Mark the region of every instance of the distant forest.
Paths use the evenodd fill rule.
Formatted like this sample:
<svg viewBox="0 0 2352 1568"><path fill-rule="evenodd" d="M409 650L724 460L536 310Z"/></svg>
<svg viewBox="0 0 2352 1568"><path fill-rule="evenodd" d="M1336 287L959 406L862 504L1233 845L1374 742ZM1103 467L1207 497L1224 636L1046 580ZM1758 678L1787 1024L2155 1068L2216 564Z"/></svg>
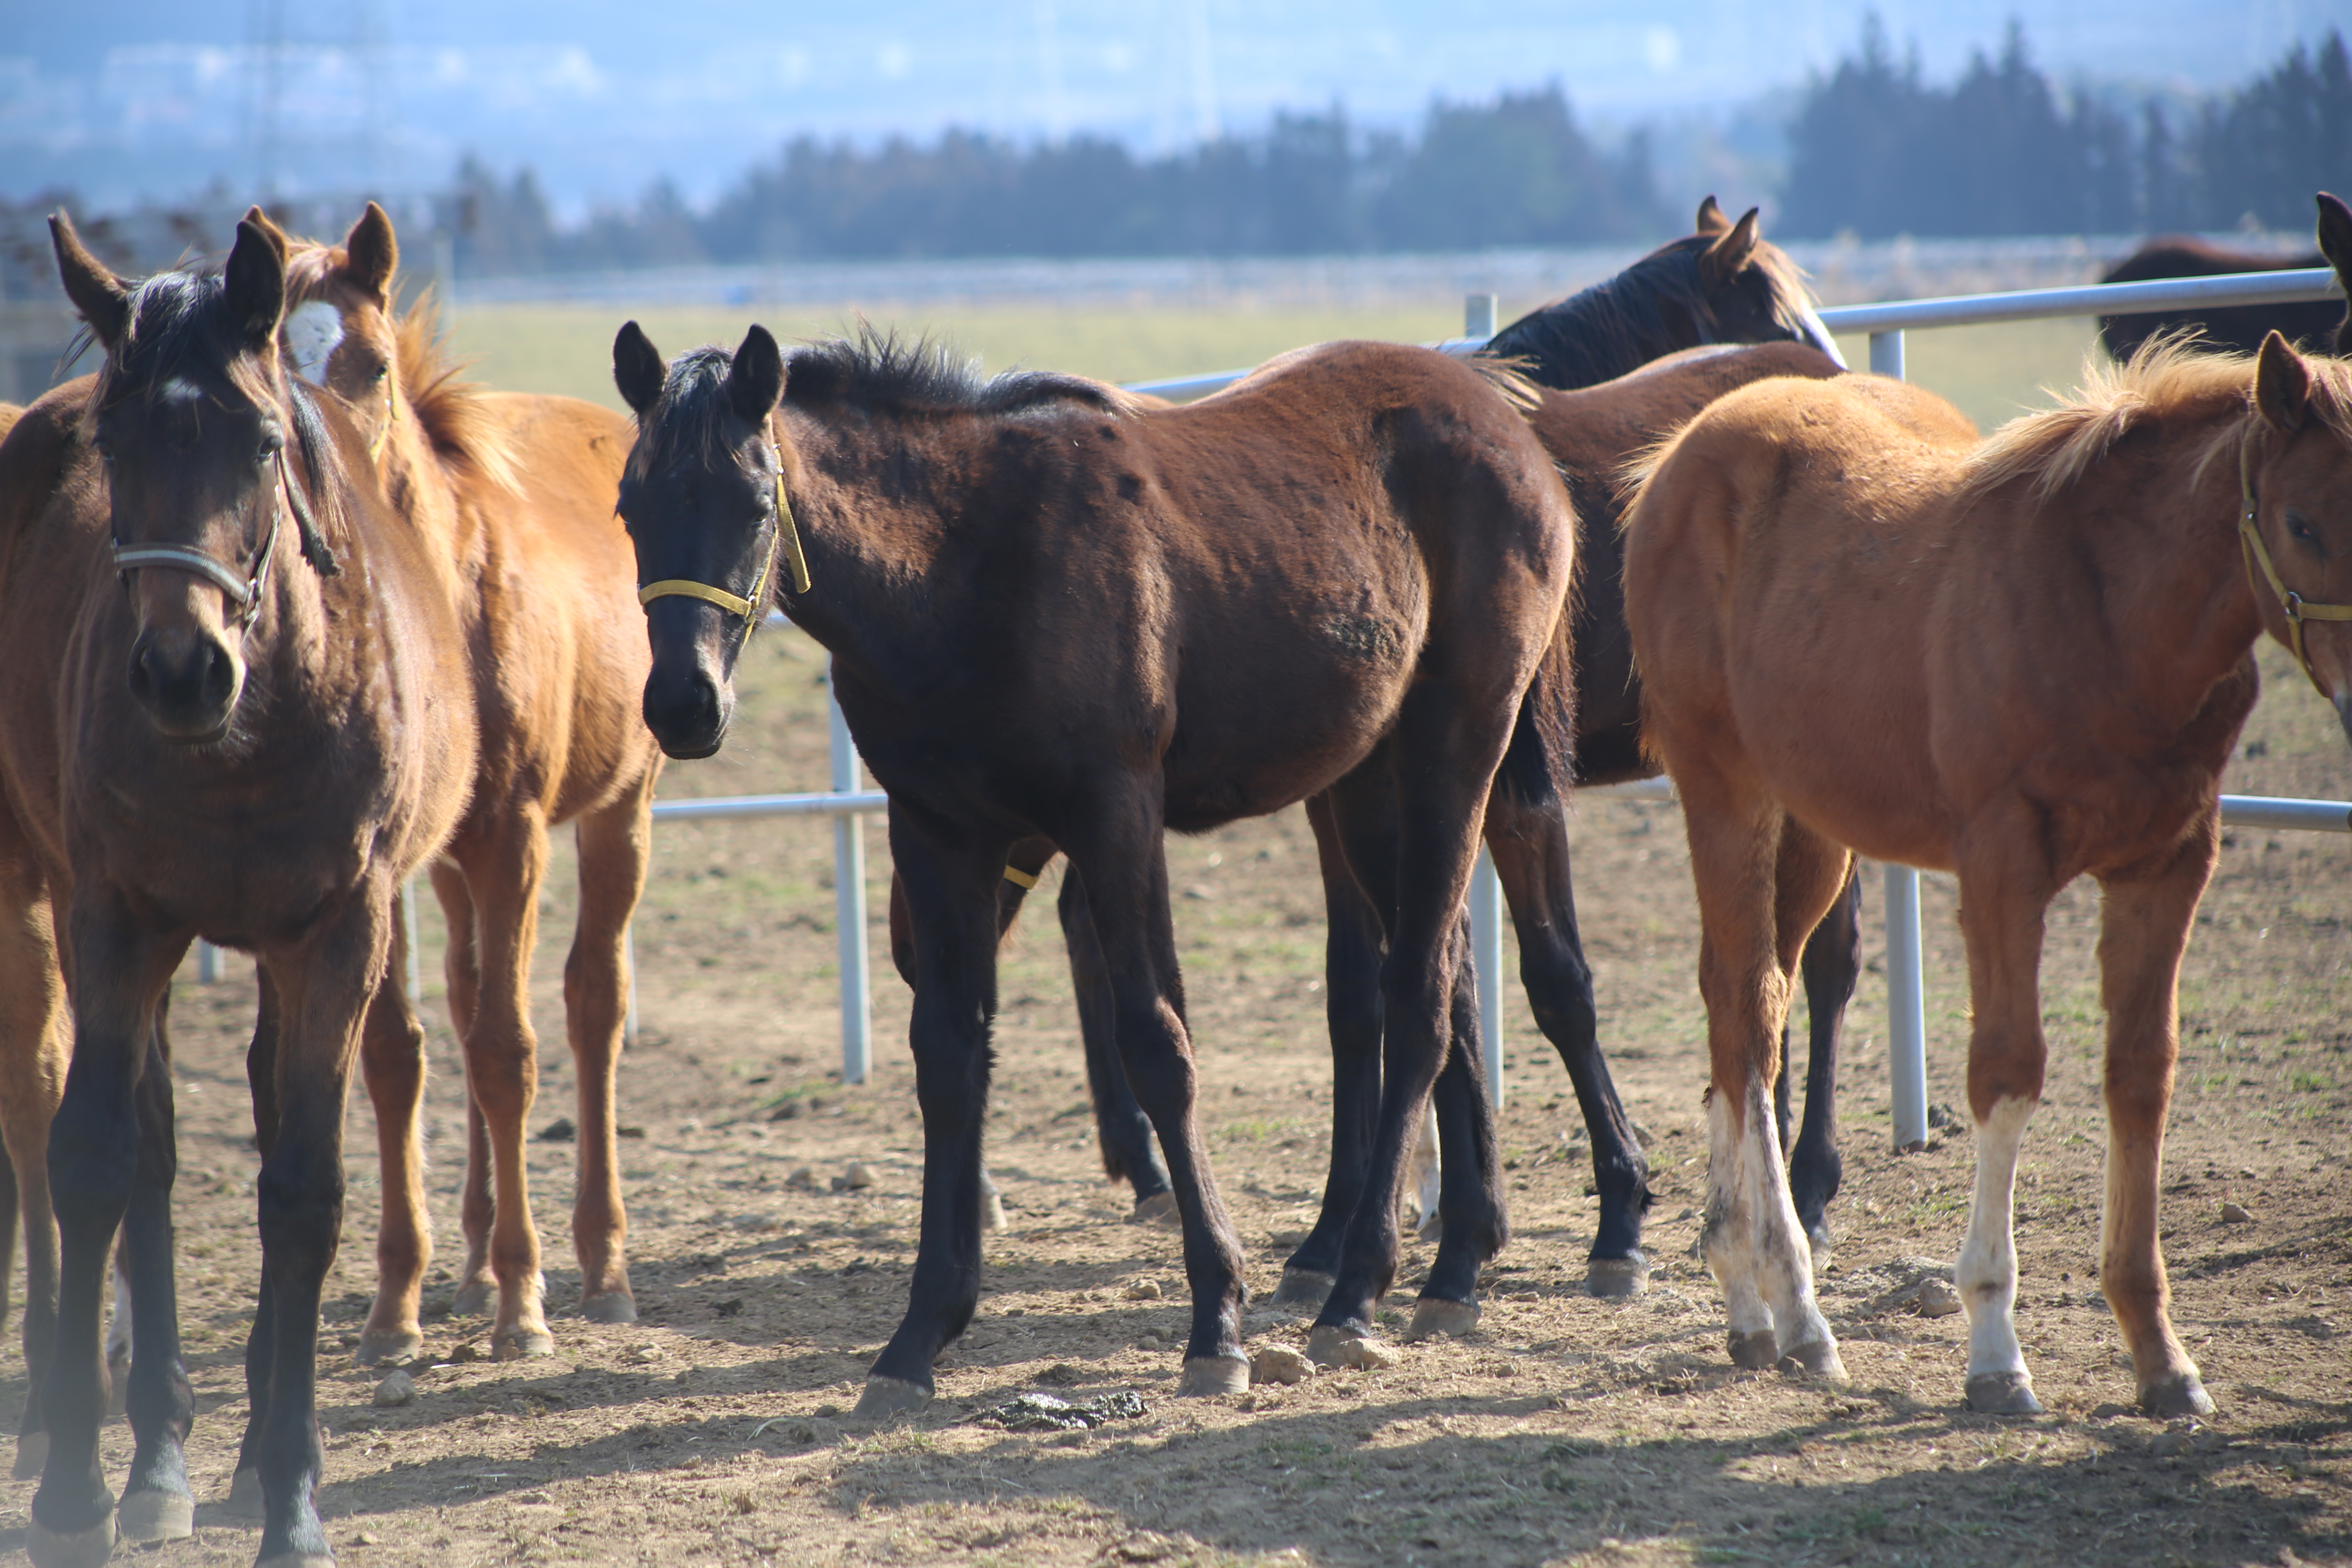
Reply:
<svg viewBox="0 0 2352 1568"><path fill-rule="evenodd" d="M1342 108L1276 116L1269 129L1152 159L1097 136L1025 145L969 131L867 146L802 137L748 171L705 212L665 184L570 228L558 223L530 170L504 176L470 159L432 205L428 220L453 234L459 274L477 276L724 263L1002 257L1279 256L1634 243L1678 233L1699 191L1660 192L1643 134L1603 149L1580 126L1557 84L1477 103L1434 102L1413 136L1354 127ZM2313 50L2299 45L2247 85L2182 105L2057 84L2032 65L2025 34L2014 24L1997 58L1981 55L1948 87L1926 81L1915 55L1900 61L1874 15L1853 55L1805 89L1790 127L1788 171L1773 233L1790 238L2109 234L2310 226L2314 190L2352 191L2352 65L2339 32ZM152 271L183 254L225 248L241 203L226 195L200 205L94 217L84 227L103 256L123 272ZM54 285L39 217L70 195L53 194L0 214L0 294ZM340 221L308 201L284 216L304 230Z"/></svg>

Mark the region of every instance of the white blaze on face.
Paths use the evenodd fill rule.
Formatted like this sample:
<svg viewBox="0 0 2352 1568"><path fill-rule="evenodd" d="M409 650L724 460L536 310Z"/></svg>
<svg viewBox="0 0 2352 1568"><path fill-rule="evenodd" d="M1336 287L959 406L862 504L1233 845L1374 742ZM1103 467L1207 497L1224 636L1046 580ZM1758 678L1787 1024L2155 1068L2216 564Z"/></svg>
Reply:
<svg viewBox="0 0 2352 1568"><path fill-rule="evenodd" d="M281 330L284 345L299 374L315 384L324 385L327 363L345 334L340 311L327 301L311 300L299 305L287 316Z"/></svg>

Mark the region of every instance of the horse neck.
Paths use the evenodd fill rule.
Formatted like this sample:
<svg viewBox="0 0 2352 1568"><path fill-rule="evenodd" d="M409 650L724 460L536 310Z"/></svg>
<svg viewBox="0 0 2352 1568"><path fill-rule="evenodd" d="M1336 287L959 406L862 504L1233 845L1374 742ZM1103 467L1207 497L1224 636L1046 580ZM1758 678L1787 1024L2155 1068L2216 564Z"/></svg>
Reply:
<svg viewBox="0 0 2352 1568"><path fill-rule="evenodd" d="M797 471L787 480L787 492L811 575L810 592L779 597L793 620L837 658L868 672L922 660L942 629L940 610L963 599L950 584L932 587L947 542L945 522L936 500L883 482L885 465L910 466L898 433L874 420L829 422L787 405L772 416L771 433L781 448L797 453Z"/></svg>
<svg viewBox="0 0 2352 1568"><path fill-rule="evenodd" d="M1647 280L1622 274L1578 293L1550 311L1547 326L1552 340L1548 356L1554 373L1546 383L1568 390L1594 386L1628 374L1666 353L1700 345L1703 340L1694 335L1688 342L1664 329L1662 317L1627 306L1627 295L1635 285Z"/></svg>
<svg viewBox="0 0 2352 1568"><path fill-rule="evenodd" d="M412 527L436 561L455 563L474 558L478 542L473 510L464 506L460 477L454 473L404 390L393 399L393 417L380 454L374 458L386 500Z"/></svg>

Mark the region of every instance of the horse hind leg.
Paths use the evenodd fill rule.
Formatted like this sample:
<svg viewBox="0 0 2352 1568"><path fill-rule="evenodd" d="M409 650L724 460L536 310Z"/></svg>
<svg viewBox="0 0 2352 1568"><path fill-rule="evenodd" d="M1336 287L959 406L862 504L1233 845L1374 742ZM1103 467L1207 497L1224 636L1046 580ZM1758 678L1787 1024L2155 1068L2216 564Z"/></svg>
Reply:
<svg viewBox="0 0 2352 1568"><path fill-rule="evenodd" d="M0 1139L5 1139L16 1212L21 1216L26 1255L24 1314L20 1327L28 1388L18 1430L14 1475L21 1480L39 1475L49 1449L39 1393L53 1352L58 1323L58 1240L47 1173L49 1125L61 1096L70 1049L70 1031L48 889L5 804L0 805Z"/></svg>
<svg viewBox="0 0 2352 1568"><path fill-rule="evenodd" d="M634 1322L636 1313L625 1259L626 1212L620 1182L617 1135L617 1078L632 975L627 972L626 931L643 889L651 841L649 809L654 772L649 768L640 788L625 799L581 819L575 831L579 850L580 909L574 941L564 972L567 1026L577 1071L579 1175L573 1211L574 1247L582 1272L582 1315L593 1322Z"/></svg>
<svg viewBox="0 0 2352 1568"><path fill-rule="evenodd" d="M361 1066L376 1121L383 1200L376 1252L378 1279L376 1294L354 1358L361 1365L405 1364L422 1355L424 1342L419 1314L423 1279L432 1254L430 1222L424 1188L420 1126L426 1073L425 1031L405 990L405 921L396 898L392 922L393 953L362 1026Z"/></svg>
<svg viewBox="0 0 2352 1568"><path fill-rule="evenodd" d="M466 1146L459 1202L459 1219L467 1251L451 1303L453 1311L471 1316L491 1309L497 1298L497 1283L490 1266L489 1248L495 1205L488 1133L473 1090L469 1057L462 1115ZM477 1027L481 988L477 908L462 870L445 858L433 864L429 876L444 914L446 935L445 973L450 1025L461 1046L461 1058Z"/></svg>
<svg viewBox="0 0 2352 1568"><path fill-rule="evenodd" d="M1826 1214L1842 1184L1843 1163L1837 1146L1836 1078L1842 1016L1853 994L1860 972L1860 898L1858 868L1850 865L1844 883L1826 913L1806 941L1800 966L1806 994L1810 1038L1803 1117L1793 1143L1788 1145L1790 1185L1796 1210L1809 1239L1816 1270L1827 1265L1832 1243ZM1779 1126L1785 1145L1789 1132L1785 1089L1790 1074L1783 1028L1784 1050L1780 1081L1783 1089Z"/></svg>
<svg viewBox="0 0 2352 1568"><path fill-rule="evenodd" d="M1119 1058L1114 1037L1116 1010L1109 976L1087 901L1083 878L1073 868L1066 869L1056 909L1072 971L1091 1103L1106 1172L1111 1181L1128 1180L1134 1194L1131 1223L1173 1222L1177 1214L1168 1173L1154 1145L1151 1124L1136 1100Z"/></svg>

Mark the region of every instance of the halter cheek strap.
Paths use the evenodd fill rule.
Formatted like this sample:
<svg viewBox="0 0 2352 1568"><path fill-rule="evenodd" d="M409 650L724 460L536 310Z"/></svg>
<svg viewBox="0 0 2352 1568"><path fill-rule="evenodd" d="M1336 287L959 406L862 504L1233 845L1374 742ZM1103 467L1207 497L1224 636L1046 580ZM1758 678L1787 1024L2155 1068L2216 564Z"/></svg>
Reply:
<svg viewBox="0 0 2352 1568"><path fill-rule="evenodd" d="M241 575L210 553L190 546L175 544L116 545L113 553L118 573L124 575L141 567L160 567L184 571L205 579L220 588L236 610L235 622L241 626L251 623L266 589L277 539L292 489L282 448L277 454L277 485L273 487L271 520L249 574Z"/></svg>
<svg viewBox="0 0 2352 1568"><path fill-rule="evenodd" d="M792 591L797 595L808 592L813 584L780 473L775 493L777 525L765 560L748 598L710 584L685 579L665 579L641 586L638 596L642 606L660 597L681 596L701 600L744 619L748 626L763 601L766 584L781 552L790 572Z"/></svg>
<svg viewBox="0 0 2352 1568"><path fill-rule="evenodd" d="M2290 648L2307 679L2324 699L2335 700L2314 669L2305 652L2304 628L2306 621L2352 622L2352 605L2313 604L2287 587L2277 571L2257 525L2257 505L2251 475L2249 450L2252 441L2251 432L2240 448L2242 499L2238 527L2251 586L2264 581L2282 606L2288 625Z"/></svg>

